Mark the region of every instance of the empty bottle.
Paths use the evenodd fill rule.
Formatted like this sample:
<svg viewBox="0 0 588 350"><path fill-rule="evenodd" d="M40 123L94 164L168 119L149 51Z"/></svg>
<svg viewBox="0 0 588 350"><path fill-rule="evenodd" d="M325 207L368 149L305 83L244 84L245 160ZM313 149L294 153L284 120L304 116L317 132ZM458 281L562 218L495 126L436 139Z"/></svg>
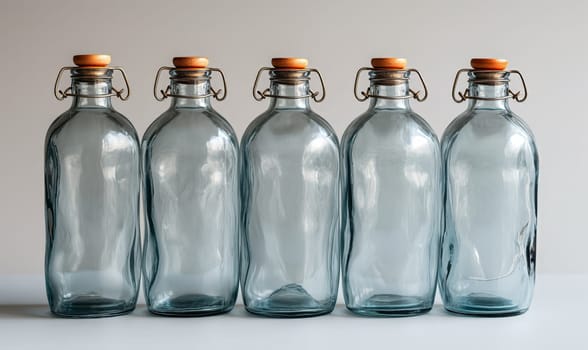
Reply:
<svg viewBox="0 0 588 350"><path fill-rule="evenodd" d="M145 222L144 257L143 261L145 295L148 308L152 313L167 315L207 315L230 311L234 306L238 287L239 241L239 188L238 141L233 129L225 119L211 107L211 96L220 101L226 97L226 86L222 73L219 69L208 67L208 59L204 57L177 57L173 59L174 67L161 67L157 74L154 92L156 99L160 100L171 97L171 106L147 129L142 142ZM157 82L161 71L170 71L170 85L158 95ZM213 72L219 73L223 79L224 92L214 90L211 86L210 79Z"/></svg>
<svg viewBox="0 0 588 350"><path fill-rule="evenodd" d="M469 100L469 107L449 125L443 137L442 150L445 172L445 224L439 273L440 289L445 307L450 311L459 313L491 316L520 314L527 310L531 302L535 276L537 208L538 155L532 132L522 119L511 111L508 102L511 98L518 102L525 101L527 94L523 79L519 71L506 71L507 61L498 59L471 59L472 69L461 69L456 75L452 96L457 103ZM454 95L459 75L464 72L468 73L469 85L465 92ZM509 87L511 75L519 75L524 88L524 96L520 92L514 93Z"/></svg>
<svg viewBox="0 0 588 350"><path fill-rule="evenodd" d="M122 68L109 66L110 55L74 55L75 67L65 67L60 70L55 86L55 96L60 100L73 96L71 108L56 119L47 132L45 148L45 204L46 238L45 273L47 294L51 311L57 315L71 317L93 317L112 316L131 312L135 307L140 279L140 249L139 220L140 168L139 141L135 130L129 121L112 107L111 97L116 96L125 101L129 95L128 82L126 91L113 89L111 79L114 71L119 71L127 82ZM59 81L63 71L71 71L72 85L64 91L58 90Z"/></svg>
<svg viewBox="0 0 588 350"><path fill-rule="evenodd" d="M370 99L370 107L347 128L342 141L342 154L344 173L344 201L349 226L345 233L342 262L344 297L348 309L359 314L371 316L397 316L419 314L429 311L433 305L436 288L438 254L441 228L442 202L442 168L440 146L434 131L417 113L413 112L409 103L411 97L421 102L427 98L427 90L418 70L406 68L406 60L397 58L373 58L371 68L362 68L357 72L354 93L359 102ZM357 95L357 82L362 71L369 71L370 87L361 97ZM425 93L415 92L409 87L409 78L413 73L418 75Z"/></svg>
<svg viewBox="0 0 588 350"><path fill-rule="evenodd" d="M310 99L320 102L324 97L324 85L322 93L314 92L308 87L312 71L321 77L317 70L307 68L307 59L283 58L272 60L273 68L261 68L253 88L254 98L258 100L270 98L270 108L252 122L242 138L242 220L244 237L242 251L242 289L244 302L247 310L253 313L277 317L294 317L319 315L331 312L335 306L338 286L339 264L340 199L341 195L338 139L330 125L310 108ZM269 71L271 87L262 92L256 90L257 81L263 71Z"/></svg>

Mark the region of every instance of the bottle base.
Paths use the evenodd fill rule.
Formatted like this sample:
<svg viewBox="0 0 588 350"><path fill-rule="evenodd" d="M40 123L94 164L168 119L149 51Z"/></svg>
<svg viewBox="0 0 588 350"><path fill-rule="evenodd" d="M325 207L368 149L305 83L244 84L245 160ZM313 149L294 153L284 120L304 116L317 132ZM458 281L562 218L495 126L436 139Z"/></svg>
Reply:
<svg viewBox="0 0 588 350"><path fill-rule="evenodd" d="M207 316L226 313L232 310L234 306L234 301L229 301L225 298L216 296L210 296L199 294L194 295L184 295L174 298L169 298L163 302L159 302L155 305L149 305L148 309L153 314L162 316L183 317L190 317Z"/></svg>
<svg viewBox="0 0 588 350"><path fill-rule="evenodd" d="M322 303L313 298L303 287L297 284L289 284L275 291L268 297L257 301L253 303L248 303L245 307L247 311L253 314L270 317L281 318L290 318L311 317L323 315L333 312L335 304L334 300Z"/></svg>
<svg viewBox="0 0 588 350"><path fill-rule="evenodd" d="M508 299L491 296L467 296L469 297L454 298L450 304L444 305L445 309L450 312L464 315L468 315L486 317L506 317L519 315L525 313L528 309L528 307L522 307Z"/></svg>
<svg viewBox="0 0 588 350"><path fill-rule="evenodd" d="M244 307L248 312L256 315L261 316L276 318L301 318L314 317L328 314L332 312L334 308L324 309L305 309L301 308L285 309L278 309L274 308L268 309L258 308Z"/></svg>
<svg viewBox="0 0 588 350"><path fill-rule="evenodd" d="M347 305L347 308L354 313L362 316L385 317L396 317L415 316L429 312L432 308L432 301L426 300L422 298L389 294L381 294L373 296L361 303L361 305Z"/></svg>
<svg viewBox="0 0 588 350"><path fill-rule="evenodd" d="M131 302L127 300L121 300L106 298L95 296L78 296L66 300L56 305L51 307L51 312L58 317L69 318L90 318L113 317L127 314L131 312L135 309L135 301Z"/></svg>

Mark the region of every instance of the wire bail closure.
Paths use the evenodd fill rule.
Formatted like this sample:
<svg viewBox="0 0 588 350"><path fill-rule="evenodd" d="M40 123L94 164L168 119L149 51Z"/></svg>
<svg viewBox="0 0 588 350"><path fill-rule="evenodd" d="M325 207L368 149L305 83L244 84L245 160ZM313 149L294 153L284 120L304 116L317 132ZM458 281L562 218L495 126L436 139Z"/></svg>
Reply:
<svg viewBox="0 0 588 350"><path fill-rule="evenodd" d="M326 93L324 82L320 73L317 69L312 68L302 69L289 69L266 67L261 67L256 76L252 90L253 98L257 101L261 101L266 98L271 97L276 98L293 99L297 99L311 97L315 102L320 103L325 99ZM318 91L313 91L309 89L310 94L302 96L291 96L275 95L270 93L270 89L266 88L263 92L256 89L262 72L265 71L294 72L314 72L319 78L321 86L322 94ZM303 79L290 78L278 79L281 80L285 80L298 81Z"/></svg>
<svg viewBox="0 0 588 350"><path fill-rule="evenodd" d="M415 98L418 102L422 102L426 100L428 96L428 90L422 76L418 70L412 68L406 70L402 69L396 70L389 69L388 71L399 71L397 72L405 71L410 73L413 72L417 74L418 76L424 91L424 95L420 97L421 90L415 91L409 88L409 94L402 96L387 96L372 94L369 86L366 91L360 91L361 96L359 96L357 92L359 79L362 72L365 71L382 71L381 69L377 69L370 67L362 67L357 71L355 79L354 88L354 95L357 100L361 102L366 101L369 97L376 98L380 98L393 100ZM392 81L407 81L410 79L406 78L407 79L385 79Z"/></svg>
<svg viewBox="0 0 588 350"><path fill-rule="evenodd" d="M61 78L64 72L69 70L70 71L76 69L91 69L91 68L75 66L68 66L61 68L57 76L54 86L54 94L57 100L61 101L65 99L70 96L80 97L87 98L99 98L116 96L117 97L124 101L128 100L130 93L130 87L125 73L122 67L97 67L100 69L111 70L120 72L122 76L126 86L126 94L124 94L125 88L118 90L113 87L112 88L113 93L105 94L94 95L76 94L71 92L73 88L69 87L63 91L58 88ZM92 78L101 79L100 77L92 76Z"/></svg>
<svg viewBox="0 0 588 350"><path fill-rule="evenodd" d="M467 99L482 100L489 101L510 99L511 98L520 103L526 101L528 94L526 84L522 75L518 70L503 71L491 70L477 70L468 68L464 68L457 71L453 84L452 91L452 98L457 103L463 102ZM458 92L456 97L456 89L459 78L462 73L469 73L473 71L480 73L493 73L506 72L511 74L518 75L523 86L524 95L520 98L521 91L513 92L510 88L506 96L496 97L475 97L470 95L469 87L462 92ZM475 81L479 83L488 82L508 82L508 79L469 79L469 81Z"/></svg>
<svg viewBox="0 0 588 350"><path fill-rule="evenodd" d="M218 101L222 101L226 98L227 92L226 80L224 74L220 69L208 67L208 68L189 69L190 72L196 72L194 73L202 72L211 71L219 73L222 79L223 84L223 88L218 90L214 90L211 86L209 88L211 92L207 94L203 95L182 95L174 94L170 93L171 88L168 84L165 90L159 90L162 96L158 96L158 84L161 72L163 71L180 70L184 70L189 71L186 69L182 69L174 67L163 66L159 68L156 74L153 91L155 99L160 102L164 100L169 97L192 99L197 99L204 98L212 96ZM190 78L197 81L204 81L210 78Z"/></svg>

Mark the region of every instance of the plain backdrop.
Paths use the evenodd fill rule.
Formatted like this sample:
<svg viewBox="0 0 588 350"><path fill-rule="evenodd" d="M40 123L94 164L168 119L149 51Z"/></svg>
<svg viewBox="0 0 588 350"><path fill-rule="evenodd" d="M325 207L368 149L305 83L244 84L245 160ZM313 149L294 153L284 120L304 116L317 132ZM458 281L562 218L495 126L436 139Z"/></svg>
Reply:
<svg viewBox="0 0 588 350"><path fill-rule="evenodd" d="M161 65L170 65L173 56L190 55L209 56L211 66L222 68L228 81L228 99L213 104L232 124L240 137L250 121L267 107L267 102L256 103L251 96L252 83L258 68L269 65L272 56L307 56L311 66L321 70L327 89L327 99L321 104L313 103L313 108L330 122L340 136L349 123L368 106L353 99L352 90L356 69L369 65L371 57L394 56L407 58L410 66L420 70L429 87L431 97L423 103L413 103L413 108L430 122L440 137L450 121L467 106L453 102L449 94L456 70L468 66L470 57L502 57L510 60L510 68L522 71L528 85L529 97L525 103L511 103L513 110L528 122L536 136L540 154L538 253L538 272L567 273L588 272L585 254L588 238L585 220L588 216L587 140L585 136L588 123L585 105L588 95L588 19L588 2L572 0L548 1L310 1L306 0L290 1L81 1L57 0L47 1L1 0L0 9L0 274L42 274L45 237L43 211L43 144L47 127L72 101L58 102L53 96L53 84L59 67L72 65L72 55L82 53L106 53L112 55L112 64L125 67L133 92L128 102L114 101L114 106L131 120L141 136L152 121L167 108L169 101L157 102L151 95L155 72ZM513 89L519 89L519 83L513 80Z"/></svg>

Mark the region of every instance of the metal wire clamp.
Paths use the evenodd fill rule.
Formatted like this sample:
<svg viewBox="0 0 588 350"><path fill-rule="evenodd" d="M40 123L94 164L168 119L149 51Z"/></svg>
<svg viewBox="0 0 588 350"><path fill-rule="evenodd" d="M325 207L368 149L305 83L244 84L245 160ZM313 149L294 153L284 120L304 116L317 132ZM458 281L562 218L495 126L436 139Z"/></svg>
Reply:
<svg viewBox="0 0 588 350"><path fill-rule="evenodd" d="M93 95L77 94L71 92L73 88L69 87L63 91L58 88L63 72L68 70L70 71L76 69L80 70L85 69L92 69L88 68L75 66L70 66L68 67L62 67L57 76L54 86L54 94L57 100L61 101L65 99L69 96L88 98L99 98L116 96L117 97L124 101L128 100L130 93L130 87L125 73L122 67L112 67L98 68L100 69L118 71L121 73L126 86L126 93L124 95L125 89L116 89L112 87L113 93ZM100 80L109 79L111 77L102 77L94 75L76 75L77 78L84 78Z"/></svg>
<svg viewBox="0 0 588 350"><path fill-rule="evenodd" d="M256 101L260 101L268 97L290 99L298 99L310 97L316 102L319 103L323 101L326 95L325 85L322 77L319 71L313 68L303 69L278 69L270 67L263 67L259 69L254 82L252 91L253 97ZM309 94L301 96L288 96L271 94L270 89L266 88L263 92L258 90L257 87L261 74L263 71L271 71L288 73L305 72L314 72L319 77L322 93L316 92L309 89ZM282 78L276 78L273 80L295 83L302 81L309 80L309 78L289 78L286 77Z"/></svg>
<svg viewBox="0 0 588 350"><path fill-rule="evenodd" d="M212 96L218 101L222 101L226 98L227 92L226 80L224 74L220 69L208 67L207 68L183 70L175 67L161 66L158 71L157 71L153 90L154 96L157 101L162 101L169 97L192 99L198 99ZM162 96L158 96L158 84L161 72L164 71L172 71L170 70L183 71L191 73L203 73L207 71L210 71L219 73L222 79L223 85L223 89L216 90L210 86L210 93L202 95L182 95L170 93L171 87L168 85L165 90L159 90ZM200 77L186 77L185 79L197 82L202 82L210 79L207 77L204 78Z"/></svg>
<svg viewBox="0 0 588 350"><path fill-rule="evenodd" d="M452 92L452 97L455 102L459 103L463 102L467 99L482 100L489 101L510 99L511 98L520 103L526 101L528 94L526 84L522 74L517 70L504 71L488 70L476 70L468 68L458 70L453 83ZM473 71L480 73L498 73L505 72L519 76L523 87L524 95L520 97L521 91L513 92L510 88L506 96L494 97L483 97L471 96L468 87L462 92L458 92L456 97L456 89L459 78L462 73L469 73ZM469 79L469 81L473 81L477 83L505 83L509 82L509 79L504 78L502 79Z"/></svg>
<svg viewBox="0 0 588 350"><path fill-rule="evenodd" d="M395 100L400 99L405 99L414 98L419 102L423 102L428 96L428 90L425 83L423 78L419 71L415 69L401 70L389 70L387 71L410 72L408 73L415 72L418 76L424 91L424 95L421 97L420 95L421 91L416 91L409 89L409 94L401 96L389 96L377 95L372 93L369 87L366 91L361 91L360 93L362 97L359 96L357 92L358 84L360 76L363 71L379 71L371 67L362 67L357 71L355 79L354 88L354 95L357 100L361 102L366 101L369 97ZM408 80L408 78L382 78L381 81L390 82L404 82Z"/></svg>

